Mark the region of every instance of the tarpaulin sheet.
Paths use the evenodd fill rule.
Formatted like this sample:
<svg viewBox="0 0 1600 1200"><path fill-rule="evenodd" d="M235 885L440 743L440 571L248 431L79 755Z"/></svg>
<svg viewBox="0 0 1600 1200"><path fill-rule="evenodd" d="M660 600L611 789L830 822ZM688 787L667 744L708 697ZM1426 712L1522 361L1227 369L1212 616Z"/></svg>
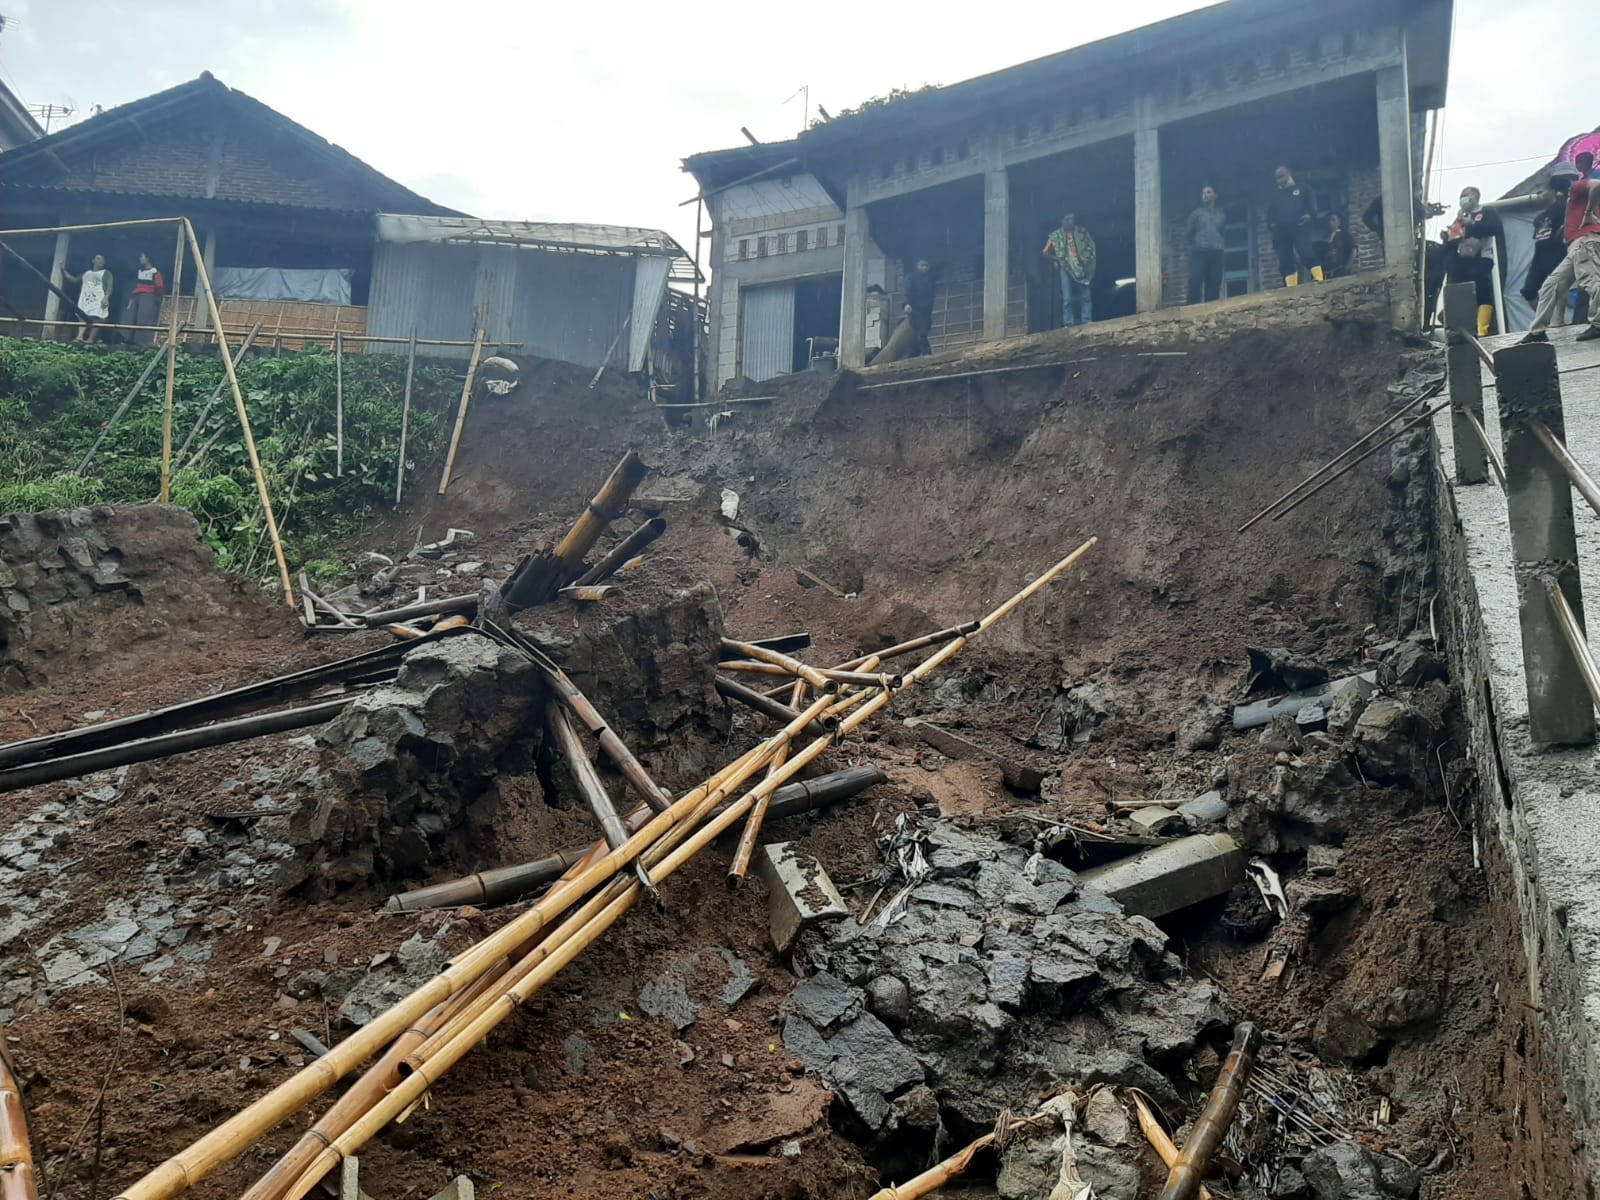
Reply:
<svg viewBox="0 0 1600 1200"><path fill-rule="evenodd" d="M264 267L215 267L210 272L217 297L248 300L309 302L349 306L352 301L352 271L339 269L287 269Z"/></svg>

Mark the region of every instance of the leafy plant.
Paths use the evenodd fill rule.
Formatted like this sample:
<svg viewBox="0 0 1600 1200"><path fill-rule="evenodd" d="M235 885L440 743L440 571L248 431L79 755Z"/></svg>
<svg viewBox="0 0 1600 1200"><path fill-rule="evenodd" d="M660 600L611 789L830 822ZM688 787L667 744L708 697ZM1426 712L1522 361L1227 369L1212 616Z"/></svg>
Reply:
<svg viewBox="0 0 1600 1200"><path fill-rule="evenodd" d="M334 578L328 547L359 530L377 506L392 503L406 361L399 355L347 355L344 364L344 470L338 469L333 356L316 347L280 357L253 357L238 366L239 382L291 569L315 569L322 584ZM165 373L157 369L115 428L105 428L153 352L0 338L0 511L17 511L100 502L148 501L159 494ZM171 500L192 511L223 568L247 572L269 583L277 574L264 534L264 519L230 388L208 403L226 376L219 359L184 354L175 361L172 425L173 465ZM429 465L441 455L448 426L444 416L460 393L459 365L418 360L407 438L407 459ZM70 474L103 431L107 433L84 479Z"/></svg>

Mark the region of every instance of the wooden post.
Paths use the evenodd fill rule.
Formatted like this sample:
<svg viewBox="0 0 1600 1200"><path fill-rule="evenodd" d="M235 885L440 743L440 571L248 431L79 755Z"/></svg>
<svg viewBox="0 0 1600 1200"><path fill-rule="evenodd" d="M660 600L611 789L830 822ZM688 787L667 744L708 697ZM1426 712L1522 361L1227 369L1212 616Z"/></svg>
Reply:
<svg viewBox="0 0 1600 1200"><path fill-rule="evenodd" d="M342 375L343 363L343 342L342 331L336 329L334 336L334 350L336 374L336 477L342 477L342 470L344 443L344 417Z"/></svg>
<svg viewBox="0 0 1600 1200"><path fill-rule="evenodd" d="M162 462L160 503L170 503L170 493L172 454L172 426L174 407L175 364L178 334L182 275L185 253L184 226L180 223L178 227L173 279L169 294L171 296L163 420Z"/></svg>
<svg viewBox="0 0 1600 1200"><path fill-rule="evenodd" d="M138 378L110 419L105 425L74 473L80 477L84 475L91 461L103 442L127 411L153 372L162 355L168 351L168 343L163 342L150 357ZM170 437L166 437L166 442L170 444Z"/></svg>
<svg viewBox="0 0 1600 1200"><path fill-rule="evenodd" d="M469 405L472 388L484 338L484 330L480 327L475 332L474 342L454 428L441 481L437 490L438 495L446 494L450 481L462 434Z"/></svg>
<svg viewBox="0 0 1600 1200"><path fill-rule="evenodd" d="M412 330L409 343L402 412L402 426L400 434L395 495L395 507L401 502L405 470L405 460L415 363L417 342L415 329Z"/></svg>
<svg viewBox="0 0 1600 1200"><path fill-rule="evenodd" d="M230 353L207 267L191 224L184 217L183 224L192 251L196 254L199 284L205 295L209 317L217 333L223 363L234 399L266 524L273 546L287 606L295 607L295 597L279 532L249 421L248 414Z"/></svg>

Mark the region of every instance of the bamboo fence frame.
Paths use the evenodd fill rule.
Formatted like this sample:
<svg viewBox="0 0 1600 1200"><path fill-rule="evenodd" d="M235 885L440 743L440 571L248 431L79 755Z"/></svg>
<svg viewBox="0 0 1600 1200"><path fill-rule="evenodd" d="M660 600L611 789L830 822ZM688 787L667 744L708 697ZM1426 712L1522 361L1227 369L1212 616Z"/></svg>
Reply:
<svg viewBox="0 0 1600 1200"><path fill-rule="evenodd" d="M38 1200L32 1153L20 1088L4 1040L0 1037L0 1200Z"/></svg>
<svg viewBox="0 0 1600 1200"><path fill-rule="evenodd" d="M176 303L170 314L170 328L168 332L165 390L164 396L161 483L159 498L161 503L169 503L170 497L172 450L172 426L174 410L174 389L179 323ZM181 226L177 232L173 289L174 296L181 285L186 245L184 231Z"/></svg>
<svg viewBox="0 0 1600 1200"><path fill-rule="evenodd" d="M682 796L615 849L591 851L531 907L448 963L445 970L277 1087L135 1182L117 1200L165 1200L196 1184L258 1142L264 1134L498 966L518 948L538 942L500 982L507 985L474 1017L470 1005L432 1034L438 1047L392 1089L380 1094L343 1133L332 1139L281 1196L291 1200L304 1196L330 1170L421 1097L441 1076L499 1023L621 917L645 888L641 880L616 878L625 867L639 861L650 883L666 878L748 810L821 754L834 739L819 739L791 757L737 801L710 816L819 716L849 713L839 724L841 734L860 724L890 701L890 692L863 690L847 696L823 695L798 714L791 723ZM1099 541L1092 537L978 622L974 635L993 625L1074 565ZM952 639L901 680L908 687L930 674L967 644L970 634Z"/></svg>

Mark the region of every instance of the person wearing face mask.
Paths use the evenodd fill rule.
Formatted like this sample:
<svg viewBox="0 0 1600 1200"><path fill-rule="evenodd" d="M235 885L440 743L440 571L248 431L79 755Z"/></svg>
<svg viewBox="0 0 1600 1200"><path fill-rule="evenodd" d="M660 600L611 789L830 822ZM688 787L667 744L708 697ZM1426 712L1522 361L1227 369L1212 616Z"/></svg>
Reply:
<svg viewBox="0 0 1600 1200"><path fill-rule="evenodd" d="M1317 244L1316 211L1310 191L1300 186L1287 166L1279 166L1273 175L1277 191L1267 210L1267 220L1286 287L1294 287L1309 279L1319 282L1324 281L1324 271Z"/></svg>
<svg viewBox="0 0 1600 1200"><path fill-rule="evenodd" d="M1448 230L1446 249L1451 258L1448 276L1451 283L1471 282L1475 287L1477 304L1477 331L1479 336L1486 336L1492 331L1494 312L1494 273L1505 260L1504 228L1498 213L1482 204L1480 190L1475 187L1467 187L1461 192L1457 217Z"/></svg>

